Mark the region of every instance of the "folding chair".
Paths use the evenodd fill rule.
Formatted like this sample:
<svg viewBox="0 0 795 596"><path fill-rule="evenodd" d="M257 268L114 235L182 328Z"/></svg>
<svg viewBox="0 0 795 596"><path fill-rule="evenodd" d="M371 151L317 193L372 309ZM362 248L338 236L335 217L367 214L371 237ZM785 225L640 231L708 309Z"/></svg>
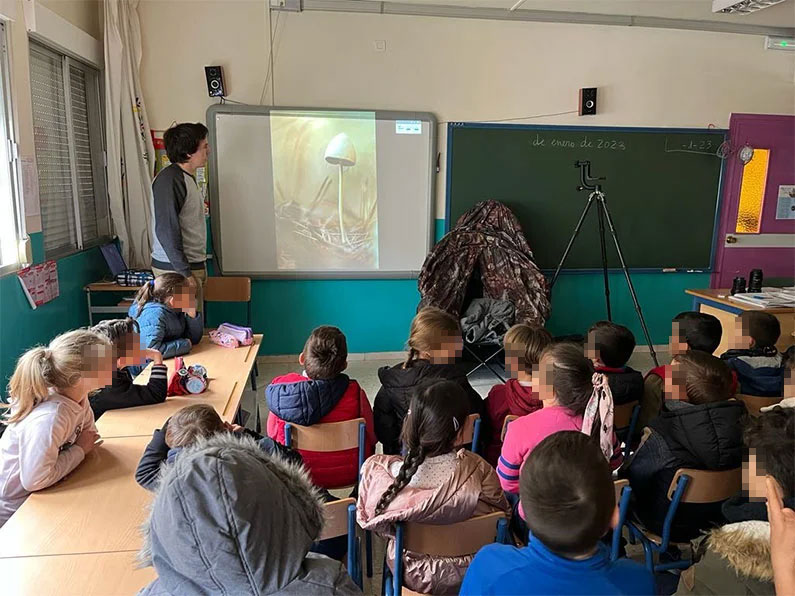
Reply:
<svg viewBox="0 0 795 596"><path fill-rule="evenodd" d="M619 508L619 518L617 526L613 531L611 549L611 561L616 561L619 557L619 551L623 528L626 523L631 497L631 488L627 479L622 479L614 481L615 494L617 503Z"/></svg>
<svg viewBox="0 0 795 596"><path fill-rule="evenodd" d="M663 525L662 537L632 522L627 523L631 536L640 540L645 552L646 567L653 572L674 569L684 569L693 565L690 559L654 565L654 553L666 552L671 544L689 546L689 543L672 543L670 539L671 527L680 503L700 504L721 502L731 497L739 491L742 486L742 469L738 468L722 471L709 471L681 468L676 473L669 487L668 496L670 502Z"/></svg>
<svg viewBox="0 0 795 596"><path fill-rule="evenodd" d="M736 394L735 398L744 403L750 416L756 417L761 414L761 408L778 404L784 397L764 397L741 394Z"/></svg>
<svg viewBox="0 0 795 596"><path fill-rule="evenodd" d="M458 523L444 525L403 522L397 523L395 527L395 553L394 570L390 570L386 562L386 554L383 575L383 591L388 596L395 596L401 594L407 595L418 594L403 587L403 563L402 558L404 549L419 553L441 557L452 557L472 555L485 545L496 542L508 544L508 525L505 513L495 512L490 514L474 517Z"/></svg>
<svg viewBox="0 0 795 596"><path fill-rule="evenodd" d="M624 441L625 445L624 450L624 461L628 459L631 452L631 446L640 410L640 406L638 402L631 402L614 406L614 429L619 439Z"/></svg>
<svg viewBox="0 0 795 596"><path fill-rule="evenodd" d="M318 424L310 426L304 426L291 423L285 423L285 446L291 448L322 452L340 451L349 449L358 448L358 470L356 486L360 483L361 469L365 459L366 443L366 425L363 417L351 420L340 422ZM366 548L367 577L372 577L372 535L368 530L365 534ZM343 485L327 488L347 488Z"/></svg>
<svg viewBox="0 0 795 596"><path fill-rule="evenodd" d="M506 379L500 374L499 370L493 367L491 363L494 359L504 354L504 349L502 345L490 344L470 344L465 341L463 343L463 351L473 357L479 363L467 373L467 377L471 376L473 373L481 368L487 368L495 377L499 379L501 383L505 383ZM495 351L483 358L479 355L478 350L487 347L495 348Z"/></svg>
<svg viewBox="0 0 795 596"><path fill-rule="evenodd" d="M459 432L457 440L455 444L456 448L469 444L471 444L471 451L474 453L478 453L479 447L479 442L481 426L481 420L479 414L470 414L467 418L462 428Z"/></svg>
<svg viewBox="0 0 795 596"><path fill-rule="evenodd" d="M347 535L347 569L349 574L361 590L363 583L360 552L360 540L356 535L356 512L355 499L347 498L325 503L324 508L325 524L322 532L318 540L324 540L344 535Z"/></svg>
<svg viewBox="0 0 795 596"><path fill-rule="evenodd" d="M501 433L501 441L504 442L506 434L507 434L508 426L511 422L520 417L515 415L507 415L504 421Z"/></svg>

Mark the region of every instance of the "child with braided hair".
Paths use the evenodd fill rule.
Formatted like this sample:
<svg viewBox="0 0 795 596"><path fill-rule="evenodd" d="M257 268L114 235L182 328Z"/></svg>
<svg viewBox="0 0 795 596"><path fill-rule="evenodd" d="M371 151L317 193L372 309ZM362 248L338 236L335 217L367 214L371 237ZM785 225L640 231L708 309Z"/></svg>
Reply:
<svg viewBox="0 0 795 596"><path fill-rule="evenodd" d="M376 455L368 459L363 466L357 506L357 518L360 526L383 535L388 540L387 561L392 569L394 564L394 523L407 521L442 525L460 522L476 516L502 511L508 514L510 509L493 468L481 457L464 449L457 450L455 445L469 412L467 396L460 384L453 381L440 381L419 388L412 399L402 430L402 441L406 456ZM472 556L438 558L406 550L404 554L404 585L409 589L423 593L444 594L457 594Z"/></svg>

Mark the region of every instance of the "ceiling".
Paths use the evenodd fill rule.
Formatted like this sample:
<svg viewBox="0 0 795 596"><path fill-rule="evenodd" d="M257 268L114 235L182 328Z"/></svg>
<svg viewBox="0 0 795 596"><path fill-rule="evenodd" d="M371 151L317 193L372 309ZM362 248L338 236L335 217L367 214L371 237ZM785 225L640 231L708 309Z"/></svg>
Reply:
<svg viewBox="0 0 795 596"><path fill-rule="evenodd" d="M795 27L795 0L786 0L782 3L747 15L716 14L711 12L712 0L526 0L520 9L569 12L576 12L630 16L656 17L771 26L784 27ZM392 2L405 4L448 5L474 8L509 9L518 0L391 0Z"/></svg>

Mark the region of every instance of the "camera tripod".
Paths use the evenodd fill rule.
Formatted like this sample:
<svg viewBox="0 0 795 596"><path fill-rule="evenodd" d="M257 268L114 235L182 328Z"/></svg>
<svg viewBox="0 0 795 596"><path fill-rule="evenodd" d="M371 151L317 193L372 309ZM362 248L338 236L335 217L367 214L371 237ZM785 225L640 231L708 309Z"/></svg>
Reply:
<svg viewBox="0 0 795 596"><path fill-rule="evenodd" d="M586 204L566 247L549 286L551 290L558 278L562 268L581 229L585 219L592 206L596 204L601 250L601 258L604 281L605 297L608 320L612 321L612 317L605 235L605 222L607 222L628 287L637 314L644 333L645 338L655 365L659 365L649 332L627 267L619 241L606 201L600 182L606 179L602 177L591 177L590 161L577 161L574 166L580 168L580 184L577 188L578 191L587 190L591 191Z"/></svg>

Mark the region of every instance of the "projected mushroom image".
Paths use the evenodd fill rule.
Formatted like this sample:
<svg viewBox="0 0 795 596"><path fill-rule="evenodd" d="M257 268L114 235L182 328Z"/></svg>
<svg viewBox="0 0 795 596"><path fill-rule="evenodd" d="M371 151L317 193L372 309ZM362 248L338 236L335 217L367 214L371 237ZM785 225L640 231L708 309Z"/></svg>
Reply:
<svg viewBox="0 0 795 596"><path fill-rule="evenodd" d="M374 112L318 113L291 111L273 111L271 115L271 138L276 224L276 240L278 269L341 270L378 269L377 187L376 164L376 122Z"/></svg>

